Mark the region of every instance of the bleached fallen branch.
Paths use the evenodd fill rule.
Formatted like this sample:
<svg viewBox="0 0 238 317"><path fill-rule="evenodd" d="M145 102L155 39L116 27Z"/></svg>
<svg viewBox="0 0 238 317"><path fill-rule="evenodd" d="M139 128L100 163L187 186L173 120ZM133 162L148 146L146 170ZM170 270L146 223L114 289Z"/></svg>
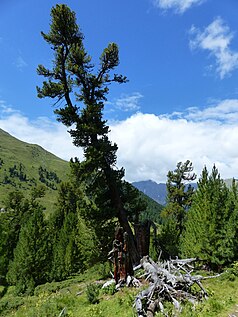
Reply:
<svg viewBox="0 0 238 317"><path fill-rule="evenodd" d="M61 317L66 315L66 307L64 307L62 311L60 313L58 317Z"/></svg>
<svg viewBox="0 0 238 317"><path fill-rule="evenodd" d="M144 273L143 275L150 283L147 289L141 291L136 297L134 304L138 317L153 317L155 312L159 310L162 312L164 311L163 301L171 301L177 311L182 311L181 301L188 301L194 304L202 297L207 298L208 294L201 282L204 279L217 277L221 275L205 277L198 275L192 275L194 269L191 264L197 260L195 258L187 259L177 259L156 263L150 258L147 256L142 258L140 265L133 269L144 268ZM196 296L191 293L191 285L197 284L200 290Z"/></svg>

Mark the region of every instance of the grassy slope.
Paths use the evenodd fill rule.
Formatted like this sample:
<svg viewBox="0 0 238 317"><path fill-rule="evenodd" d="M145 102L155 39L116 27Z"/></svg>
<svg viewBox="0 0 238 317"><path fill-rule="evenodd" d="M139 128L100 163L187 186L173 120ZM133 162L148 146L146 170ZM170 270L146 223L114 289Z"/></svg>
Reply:
<svg viewBox="0 0 238 317"><path fill-rule="evenodd" d="M70 280L56 283L49 283L43 286L38 287L36 296L16 297L13 294L14 288L10 287L7 292L0 300L0 316L8 317L12 316L17 317L57 317L65 306L67 310L66 316L76 317L80 316L89 317L107 317L111 316L130 317L135 317L132 306L135 296L139 291L138 289L131 289L125 288L113 295L100 293L99 298L99 304L93 305L88 302L85 290L87 284L94 282L100 278L98 267L92 269L85 274L77 276ZM238 279L231 281L220 277L204 281L203 284L210 294L209 299L197 305L194 310L189 304L184 309L182 313L176 316L187 317L226 317L237 310L236 304L238 304ZM175 316L168 308L168 316ZM159 314L155 316L163 316Z"/></svg>
<svg viewBox="0 0 238 317"><path fill-rule="evenodd" d="M0 207L4 206L3 202L8 192L14 189L21 190L26 194L37 184L42 184L39 180L39 174L38 170L40 166L44 168L48 171L56 173L61 180L65 180L69 170L69 163L48 152L42 148L40 146L23 142L11 136L11 135L0 129L0 159L4 161L0 169ZM21 163L23 166L23 170L26 175L27 179L26 181L21 181L16 177L10 177L11 183L8 184L4 183L4 179L7 174L9 177L9 169L16 165L18 170ZM47 187L46 196L43 200L43 204L51 208L55 201L56 194L56 190Z"/></svg>

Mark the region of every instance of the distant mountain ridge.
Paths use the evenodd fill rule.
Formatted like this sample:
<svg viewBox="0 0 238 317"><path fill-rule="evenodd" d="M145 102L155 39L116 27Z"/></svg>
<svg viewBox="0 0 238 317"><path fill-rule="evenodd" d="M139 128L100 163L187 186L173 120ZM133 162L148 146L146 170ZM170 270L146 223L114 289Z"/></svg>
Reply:
<svg viewBox="0 0 238 317"><path fill-rule="evenodd" d="M167 191L166 184L164 183L156 183L155 181L149 180L145 180L147 181L142 181L132 182L132 185L149 197L164 207L166 204ZM224 182L229 188L232 184L233 179L231 178L229 179L225 179ZM196 190L197 186L197 183L191 183L191 184ZM236 178L235 180L236 184L238 184L238 180Z"/></svg>
<svg viewBox="0 0 238 317"><path fill-rule="evenodd" d="M143 181L133 182L132 185L148 196L154 200L158 203L164 206L166 205L167 201L166 202L167 196L167 188L165 183L156 183L155 181L149 180L145 180L147 181ZM196 189L197 187L197 183L191 183L192 186Z"/></svg>
<svg viewBox="0 0 238 317"><path fill-rule="evenodd" d="M162 205L165 205L166 203L167 192L166 185L165 183L159 183L159 184L154 181L150 180L145 180L147 181L143 181L133 182L132 185L145 194L157 202Z"/></svg>

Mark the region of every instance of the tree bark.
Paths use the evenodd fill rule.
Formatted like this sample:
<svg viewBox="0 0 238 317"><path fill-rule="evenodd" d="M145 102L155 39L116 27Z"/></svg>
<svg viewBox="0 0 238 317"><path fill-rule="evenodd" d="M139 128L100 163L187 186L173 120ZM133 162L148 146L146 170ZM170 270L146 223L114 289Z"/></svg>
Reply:
<svg viewBox="0 0 238 317"><path fill-rule="evenodd" d="M150 232L151 222L147 220L146 222L140 223L134 225L135 235L137 245L139 254L142 257L148 255L149 255L150 237Z"/></svg>
<svg viewBox="0 0 238 317"><path fill-rule="evenodd" d="M131 260L132 265L134 266L138 264L140 260L140 257L136 243L131 227L129 223L126 211L123 207L121 198L118 187L115 180L112 176L113 172L109 165L108 167L104 169L105 174L110 193L111 202L117 213L117 215L120 225L128 235L128 250L129 256Z"/></svg>

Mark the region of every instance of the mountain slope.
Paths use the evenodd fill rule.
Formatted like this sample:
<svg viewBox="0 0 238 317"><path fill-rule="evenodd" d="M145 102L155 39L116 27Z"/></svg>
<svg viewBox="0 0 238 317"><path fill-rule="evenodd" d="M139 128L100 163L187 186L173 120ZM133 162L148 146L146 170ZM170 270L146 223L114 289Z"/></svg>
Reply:
<svg viewBox="0 0 238 317"><path fill-rule="evenodd" d="M145 181L133 182L132 185L138 189L146 195L151 198L158 203L163 206L167 205L166 204L167 192L167 188L165 183L159 183L159 184L153 181L149 180ZM197 188L197 183L190 183L191 186L194 187L195 191ZM227 184L231 183L232 180L228 180ZM188 184L185 185L185 191L188 187Z"/></svg>
<svg viewBox="0 0 238 317"><path fill-rule="evenodd" d="M146 201L147 207L145 211L144 210L141 216L141 220L150 220L157 223L161 223L161 216L160 216L162 209L163 211L164 206L160 204L153 199L147 195L140 191L141 195L141 198Z"/></svg>
<svg viewBox="0 0 238 317"><path fill-rule="evenodd" d="M149 180L145 181L133 182L132 185L151 198L161 205L165 205L166 203L166 199L167 193L166 188L166 184L162 183L158 184L156 182Z"/></svg>
<svg viewBox="0 0 238 317"><path fill-rule="evenodd" d="M4 200L10 190L22 190L26 195L36 186L42 184L46 186L46 197L42 200L47 201L47 206L55 204L56 190L61 180L65 180L67 175L69 172L69 163L59 158L37 145L24 142L17 139L1 129L0 130L0 207L4 207Z"/></svg>

